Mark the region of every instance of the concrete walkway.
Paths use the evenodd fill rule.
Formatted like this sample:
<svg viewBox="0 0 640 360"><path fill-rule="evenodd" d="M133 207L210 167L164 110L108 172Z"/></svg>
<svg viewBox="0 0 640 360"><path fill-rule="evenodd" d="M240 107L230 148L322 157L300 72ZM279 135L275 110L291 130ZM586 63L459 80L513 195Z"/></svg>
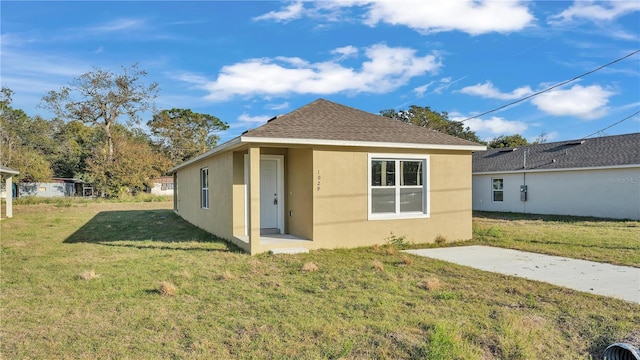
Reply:
<svg viewBox="0 0 640 360"><path fill-rule="evenodd" d="M527 279L545 282L585 292L612 297L640 304L640 269L636 268L567 258L486 246L463 246L457 247L410 250L404 252L446 261L487 271L526 278Z"/></svg>

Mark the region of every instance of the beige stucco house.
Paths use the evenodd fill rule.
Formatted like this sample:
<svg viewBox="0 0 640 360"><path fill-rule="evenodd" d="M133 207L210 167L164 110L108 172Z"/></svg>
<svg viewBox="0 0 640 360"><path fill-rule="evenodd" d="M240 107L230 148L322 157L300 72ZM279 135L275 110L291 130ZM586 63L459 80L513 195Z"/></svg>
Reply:
<svg viewBox="0 0 640 360"><path fill-rule="evenodd" d="M179 165L171 170L174 175L174 204L176 213L191 223L233 243L250 253L355 247L386 243L392 234L415 243L430 243L439 235L450 241L469 239L472 235L471 152L486 149L478 144L430 130L320 99L287 114L273 118L265 124Z"/></svg>

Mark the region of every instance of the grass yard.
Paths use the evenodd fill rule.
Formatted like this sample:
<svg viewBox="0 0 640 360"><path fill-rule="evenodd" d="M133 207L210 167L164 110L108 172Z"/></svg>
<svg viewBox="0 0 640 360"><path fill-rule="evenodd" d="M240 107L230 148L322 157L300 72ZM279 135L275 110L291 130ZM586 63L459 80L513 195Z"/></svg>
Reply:
<svg viewBox="0 0 640 360"><path fill-rule="evenodd" d="M621 265L640 267L640 221L620 221L592 218L525 214L474 212L474 243L576 258Z"/></svg>
<svg viewBox="0 0 640 360"><path fill-rule="evenodd" d="M300 255L263 255L251 257L181 220L171 211L169 202L123 203L89 203L14 205L14 218L1 221L0 352L1 359L77 359L81 358L154 359L480 359L596 359L608 344L640 331L640 305L506 276L482 272L439 261L405 255L392 246L382 246L349 250L317 251ZM518 219L501 221L488 215L475 220L475 232L479 242L531 250L549 248L564 254L575 252L577 256L638 266L637 243L623 241L625 234L638 236L638 223L610 222L605 233L590 223ZM582 233L605 234L599 243L595 235L583 241ZM618 256L615 248L631 248ZM523 237L531 230L540 236Z"/></svg>

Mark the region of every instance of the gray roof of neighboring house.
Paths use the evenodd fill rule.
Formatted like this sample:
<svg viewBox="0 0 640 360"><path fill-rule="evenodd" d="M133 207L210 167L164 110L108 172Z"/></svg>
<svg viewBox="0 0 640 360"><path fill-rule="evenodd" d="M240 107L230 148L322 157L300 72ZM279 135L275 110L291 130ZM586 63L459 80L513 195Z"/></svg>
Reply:
<svg viewBox="0 0 640 360"><path fill-rule="evenodd" d="M524 155L526 151L526 170L549 170L562 169L640 165L640 132L621 135L556 142L524 146L517 148L492 149L473 153L473 173L521 171L524 169Z"/></svg>
<svg viewBox="0 0 640 360"><path fill-rule="evenodd" d="M0 173L7 174L13 174L15 175L20 173L16 170L0 165Z"/></svg>
<svg viewBox="0 0 640 360"><path fill-rule="evenodd" d="M274 118L265 124L257 128L246 132L241 136L253 138L258 137L288 139L310 139L344 141L425 144L449 145L458 146L481 146L476 143L422 127L377 115L322 99L319 99L289 113Z"/></svg>

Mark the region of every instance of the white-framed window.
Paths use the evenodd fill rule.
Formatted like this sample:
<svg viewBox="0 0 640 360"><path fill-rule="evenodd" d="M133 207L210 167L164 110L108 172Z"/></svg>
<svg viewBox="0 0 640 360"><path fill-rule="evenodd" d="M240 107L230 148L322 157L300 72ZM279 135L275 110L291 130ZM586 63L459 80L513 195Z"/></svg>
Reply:
<svg viewBox="0 0 640 360"><path fill-rule="evenodd" d="M429 159L428 155L400 154L369 154L368 175L368 198L369 220L406 218L429 217Z"/></svg>
<svg viewBox="0 0 640 360"><path fill-rule="evenodd" d="M495 202L503 202L503 197L504 193L503 189L504 183L503 178L492 178L492 201Z"/></svg>
<svg viewBox="0 0 640 360"><path fill-rule="evenodd" d="M208 168L203 168L200 170L201 192L201 208L206 209L210 208L209 207L209 200L208 177Z"/></svg>

